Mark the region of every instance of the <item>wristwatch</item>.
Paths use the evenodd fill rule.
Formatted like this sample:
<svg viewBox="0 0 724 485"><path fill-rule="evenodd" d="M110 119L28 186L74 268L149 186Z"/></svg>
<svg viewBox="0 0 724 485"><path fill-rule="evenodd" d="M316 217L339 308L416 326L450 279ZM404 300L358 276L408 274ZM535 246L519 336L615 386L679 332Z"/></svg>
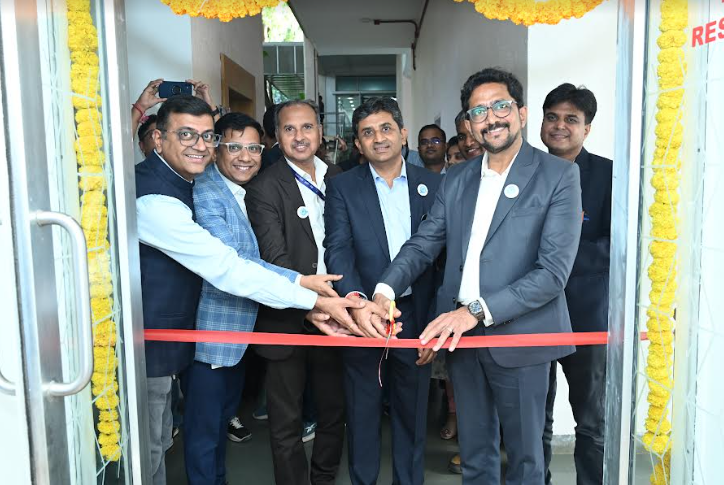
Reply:
<svg viewBox="0 0 724 485"><path fill-rule="evenodd" d="M478 300L474 300L468 304L467 308L471 315L472 315L476 318L478 322L485 320L485 311L480 301Z"/></svg>

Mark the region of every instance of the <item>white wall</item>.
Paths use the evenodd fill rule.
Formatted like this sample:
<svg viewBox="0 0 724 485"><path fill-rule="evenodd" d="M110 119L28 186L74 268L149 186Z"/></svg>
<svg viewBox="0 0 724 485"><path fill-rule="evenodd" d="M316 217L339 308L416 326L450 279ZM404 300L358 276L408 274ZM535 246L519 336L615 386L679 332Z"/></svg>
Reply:
<svg viewBox="0 0 724 485"><path fill-rule="evenodd" d="M261 121L264 111L264 89L262 48L263 40L263 27L261 15L233 20L227 23L198 17L191 19L192 61L192 71L195 79L204 81L210 86L214 102L221 102L221 72L220 55L224 54L238 64L244 69L255 77L256 91L256 119Z"/></svg>
<svg viewBox="0 0 724 485"><path fill-rule="evenodd" d="M508 22L491 21L476 12L472 3L445 2L430 2L422 27L417 52L417 69L412 72L412 118L405 120L410 133L411 147L416 147L419 128L434 121L436 116L441 116L442 127L449 136L455 133L454 118L461 109L460 92L462 85L469 76L483 68L497 66L513 72L525 85L527 77L526 29Z"/></svg>
<svg viewBox="0 0 724 485"><path fill-rule="evenodd" d="M192 58L191 23L189 17L174 15L170 8L159 1L137 0L125 0L130 91L132 100L135 101L150 80L161 78L171 81L182 81L193 76Z"/></svg>
<svg viewBox="0 0 724 485"><path fill-rule="evenodd" d="M316 49L312 42L305 36L304 39L304 74L305 96L308 99L318 102L318 94L322 94L322 90L318 84L317 71L317 54ZM325 99L325 110L327 107Z"/></svg>
<svg viewBox="0 0 724 485"><path fill-rule="evenodd" d="M263 63L262 53L263 31L261 16L242 18L226 23L199 17L177 16L165 5L158 1L140 0L125 0L126 22L131 97L134 101L151 79L162 78L172 81L181 81L190 78L208 83L214 102L221 103L221 72L220 55L224 54L256 77L256 118L261 120L264 110Z"/></svg>

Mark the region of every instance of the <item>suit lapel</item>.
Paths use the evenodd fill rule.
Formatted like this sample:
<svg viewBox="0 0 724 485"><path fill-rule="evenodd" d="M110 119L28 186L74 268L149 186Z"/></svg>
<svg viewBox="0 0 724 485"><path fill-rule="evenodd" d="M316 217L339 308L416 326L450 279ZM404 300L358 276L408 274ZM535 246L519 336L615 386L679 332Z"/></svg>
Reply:
<svg viewBox="0 0 724 485"><path fill-rule="evenodd" d="M287 162L283 157L277 164L279 171L279 176L280 186L283 192L285 192L287 200L292 201L292 207L295 212L293 217L298 219L304 231L310 239L312 243L316 244L309 219L309 217L304 218L300 218L296 212L298 208L305 205L298 185L290 167Z"/></svg>
<svg viewBox="0 0 724 485"><path fill-rule="evenodd" d="M524 141L519 153L511 168L505 183L505 187L512 185L516 185L519 189L517 197L509 198L503 193L500 195L486 239L485 244L491 239L510 210L523 193L538 166L539 162L532 147L528 143Z"/></svg>
<svg viewBox="0 0 724 485"><path fill-rule="evenodd" d="M408 187L410 206L411 226L411 230L410 234L415 234L417 230L422 218L425 213L424 202L424 198L418 193L418 185L424 185L415 172L410 170L410 165L406 163L406 168Z"/></svg>
<svg viewBox="0 0 724 485"><path fill-rule="evenodd" d="M465 181L460 201L462 237L462 261L465 261L469 243L480 184L482 159L482 155L477 162L471 163L467 168L468 172L464 177Z"/></svg>
<svg viewBox="0 0 724 485"><path fill-rule="evenodd" d="M253 241L254 245L258 249L256 238L246 215L245 216L235 197L220 174L215 166L210 165L207 170L212 181L220 192L230 201L231 206L238 218L238 220L242 222L236 229L241 232L244 232L249 240Z"/></svg>
<svg viewBox="0 0 724 485"><path fill-rule="evenodd" d="M375 183L368 165L367 164L361 169L360 180L360 192L365 208L368 213L368 218L372 231L376 236L383 252L388 260L390 260L389 248L380 205Z"/></svg>
<svg viewBox="0 0 724 485"><path fill-rule="evenodd" d="M588 194L592 192L588 189L590 170L590 154L583 147L582 150L576 158L575 163L578 165L580 174L580 183L582 191L582 194ZM584 210L586 205L584 200Z"/></svg>

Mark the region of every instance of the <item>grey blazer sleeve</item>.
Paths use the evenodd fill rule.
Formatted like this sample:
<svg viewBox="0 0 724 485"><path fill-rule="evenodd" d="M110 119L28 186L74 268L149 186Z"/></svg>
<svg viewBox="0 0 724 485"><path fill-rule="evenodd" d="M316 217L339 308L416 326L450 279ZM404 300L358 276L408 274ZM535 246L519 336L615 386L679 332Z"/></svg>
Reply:
<svg viewBox="0 0 724 485"><path fill-rule="evenodd" d="M430 209L427 218L419 224L418 230L402 247L400 251L383 274L379 282L391 286L397 296L407 288L429 267L433 264L445 246L446 240L445 191L445 180L443 180L437 192L434 203Z"/></svg>
<svg viewBox="0 0 724 485"><path fill-rule="evenodd" d="M512 320L531 311L541 308L563 292L574 263L578 248L581 230L582 218L580 179L578 167L571 163L564 171L553 194L542 229L537 259L533 269L511 284L495 292L482 295L496 324Z"/></svg>

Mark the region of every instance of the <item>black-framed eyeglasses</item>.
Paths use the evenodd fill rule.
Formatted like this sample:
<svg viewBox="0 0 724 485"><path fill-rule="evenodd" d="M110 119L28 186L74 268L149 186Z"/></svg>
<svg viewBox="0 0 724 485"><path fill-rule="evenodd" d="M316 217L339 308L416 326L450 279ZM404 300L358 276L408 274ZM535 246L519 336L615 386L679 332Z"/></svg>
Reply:
<svg viewBox="0 0 724 485"><path fill-rule="evenodd" d="M239 154L245 149L250 156L259 156L263 153L264 145L260 144L244 144L232 142L222 142L218 144L225 146L227 150L230 154Z"/></svg>
<svg viewBox="0 0 724 485"><path fill-rule="evenodd" d="M428 139L424 138L419 140L419 145L423 147L425 146L432 145L438 146L439 145L444 141L439 138L435 137L434 137L430 139Z"/></svg>
<svg viewBox="0 0 724 485"><path fill-rule="evenodd" d="M503 118L507 116L511 113L513 104L517 103L513 100L500 100L493 103L489 106L477 106L472 108L466 112L468 119L472 122L479 123L484 121L488 118L488 113L491 109L497 118Z"/></svg>
<svg viewBox="0 0 724 485"><path fill-rule="evenodd" d="M181 129L169 132L177 134L177 136L181 145L189 147L195 146L200 137L208 148L214 148L218 147L222 135L217 134L212 131L208 131L203 133L199 133L192 130ZM158 129L162 132L168 132L170 131Z"/></svg>

